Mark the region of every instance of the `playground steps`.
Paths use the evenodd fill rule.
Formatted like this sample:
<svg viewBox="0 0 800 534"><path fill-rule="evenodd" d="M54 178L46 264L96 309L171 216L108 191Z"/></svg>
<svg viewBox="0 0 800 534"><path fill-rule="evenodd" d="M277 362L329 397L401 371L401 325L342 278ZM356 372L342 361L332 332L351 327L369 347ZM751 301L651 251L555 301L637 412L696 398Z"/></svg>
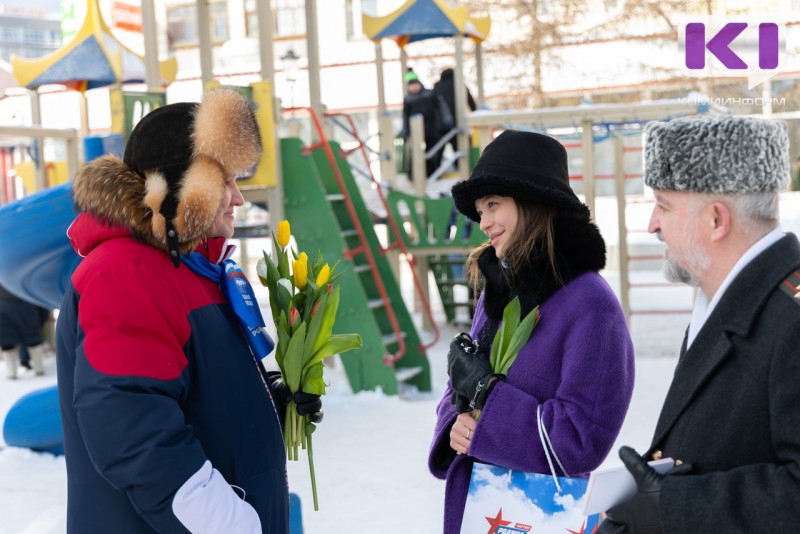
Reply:
<svg viewBox="0 0 800 534"><path fill-rule="evenodd" d="M429 269L433 274L446 317L448 322L454 324L463 324L465 317L471 319L474 313L475 305L475 298L471 294L464 270L466 255L460 254L453 254L449 255L433 255L428 258ZM457 290L456 286L464 286Z"/></svg>
<svg viewBox="0 0 800 534"><path fill-rule="evenodd" d="M461 326L467 326L471 321L475 306L475 297L470 290L463 267L468 253L471 249L485 241L485 237L476 224L469 224L465 216L455 211L452 197L444 196L438 198L420 197L401 191L390 191L386 197L389 210L395 219L407 223L411 231L404 231L405 226L401 226L401 237L406 248L416 256L427 257L429 270L433 273L439 294L448 322Z"/></svg>
<svg viewBox="0 0 800 534"><path fill-rule="evenodd" d="M329 264L342 260L336 271L344 274L339 280L342 296L334 333L357 332L363 339L363 348L342 354L341 358L353 391L381 389L388 394L397 394L398 383L403 382L416 386L421 391L431 391L431 379L428 361L420 347L419 335L401 296L399 285L386 258L380 253L381 247L373 227L372 218L365 205L348 164L341 156L339 144L331 143L337 165L349 194L399 325L406 348L404 356L390 366L384 363L385 356L396 353L399 339L392 329L388 314L364 253L358 253L347 259L346 251L359 248L360 240L335 176L322 146L307 155L299 138L281 139L286 214L298 243L313 261L318 249Z"/></svg>

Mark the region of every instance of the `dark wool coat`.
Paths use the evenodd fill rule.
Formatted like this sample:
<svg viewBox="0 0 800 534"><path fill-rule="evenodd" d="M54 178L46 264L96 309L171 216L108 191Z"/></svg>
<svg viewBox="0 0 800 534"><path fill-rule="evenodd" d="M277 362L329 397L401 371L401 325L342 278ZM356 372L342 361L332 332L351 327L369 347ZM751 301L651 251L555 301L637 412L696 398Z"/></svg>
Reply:
<svg viewBox="0 0 800 534"><path fill-rule="evenodd" d="M789 532L796 529L800 515L800 301L781 288L789 275L800 267L800 245L794 234L788 234L758 256L737 275L700 331L688 351L683 350L657 425L650 453L655 449L693 466L691 474L665 478L660 495L661 521L665 534L696 534Z"/></svg>
<svg viewBox="0 0 800 534"><path fill-rule="evenodd" d="M566 274L567 284L560 288L535 265L515 288L509 290L501 300L508 301L513 293L523 292L523 310L540 302L541 319L529 340L520 351L505 380L497 383L490 395L474 430L468 455L457 456L449 446L449 433L457 414L450 399L452 392L449 384L437 409L437 421L429 458L429 468L434 476L446 479L444 534L454 534L460 531L473 462L479 461L528 472L549 473L548 464L540 443L536 419L537 407L542 406L543 419L555 450L570 476L583 476L599 466L607 455L619 432L632 395L634 372L633 346L620 304L610 287L595 270L603 267L604 246L595 227L561 217L556 226L556 242L560 273ZM503 309L504 305L489 304L503 289L492 286L492 273L488 272L487 287L479 300L470 335L476 338L486 322L489 308Z"/></svg>

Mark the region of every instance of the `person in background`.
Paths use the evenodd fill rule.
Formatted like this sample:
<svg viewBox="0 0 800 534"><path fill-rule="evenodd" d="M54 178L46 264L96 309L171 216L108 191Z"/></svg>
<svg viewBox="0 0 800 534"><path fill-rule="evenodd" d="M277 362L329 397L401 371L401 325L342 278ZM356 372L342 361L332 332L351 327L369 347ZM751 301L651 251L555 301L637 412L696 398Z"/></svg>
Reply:
<svg viewBox="0 0 800 534"><path fill-rule="evenodd" d="M292 395L282 383L270 380L260 360L273 349L248 281L230 257L234 248L226 242L234 233L234 208L245 203L235 179L246 174L261 157L260 131L247 100L235 91L219 90L207 94L202 103L175 103L158 108L142 118L131 133L122 159L108 154L82 167L72 187L79 214L67 232L76 253L83 257L68 285L57 324L57 367L68 484L67 525L68 533L240 533L289 534L289 499L281 422L282 404L294 399L298 412L319 420L320 399L313 395Z"/></svg>
<svg viewBox="0 0 800 534"><path fill-rule="evenodd" d="M778 193L786 188L789 178L788 136L784 123L738 117L701 117L649 124L646 128L644 184L653 189L656 201L648 229L666 243L665 277L697 288L696 299L673 379L657 422L652 444L643 457L630 447L623 447L618 454L638 485L638 492L629 500L609 510L599 530L602 534L672 534L726 532L759 533L793 529L800 515L800 353L800 243L795 235L780 231ZM679 465L665 475L657 474L645 461L670 457Z"/></svg>
<svg viewBox="0 0 800 534"><path fill-rule="evenodd" d="M34 371L36 375L44 375L44 350L43 327L49 318L51 311L21 299L0 285L0 345L6 369L6 378L11 379L16 379L18 375L18 369L20 365ZM21 360L23 349L27 349L29 359Z"/></svg>
<svg viewBox="0 0 800 534"><path fill-rule="evenodd" d="M439 81L435 82L432 90L444 100L454 120L456 115L454 76L454 70L451 68L446 68L441 72ZM475 111L477 107L476 103L468 88L465 89L467 100L467 105L470 111ZM454 151L458 151L458 137L456 135L448 141Z"/></svg>
<svg viewBox="0 0 800 534"><path fill-rule="evenodd" d="M792 174L792 180L790 190L795 191L800 191L800 156L795 161L794 168Z"/></svg>
<svg viewBox="0 0 800 534"><path fill-rule="evenodd" d="M489 240L471 253L466 264L472 282L483 285L470 333L459 334L450 345L447 389L437 408L437 421L427 464L433 475L446 480L444 522L444 534L460 532L473 462L478 461L527 472L551 473L539 438L537 410L564 469L572 476L585 476L601 464L617 438L631 398L634 379L634 351L625 318L616 296L598 272L605 266L605 243L586 206L576 197L569 184L566 149L554 138L537 133L506 130L486 147L469 179L451 188L457 209L478 224ZM488 360L506 306L515 296L520 298L522 317L540 305L541 319L506 375L495 374ZM476 422L473 409L482 411Z"/></svg>
<svg viewBox="0 0 800 534"><path fill-rule="evenodd" d="M453 128L453 119L445 101L431 90L424 87L418 76L413 70L409 69L404 78L407 83L408 89L403 104L403 128L401 134L406 145L410 134L409 120L411 116L420 114L423 118L425 150L430 151L446 133ZM443 147L426 160L426 175L430 176L440 167L443 153ZM411 160L410 153L407 149L408 159L407 171L410 179Z"/></svg>

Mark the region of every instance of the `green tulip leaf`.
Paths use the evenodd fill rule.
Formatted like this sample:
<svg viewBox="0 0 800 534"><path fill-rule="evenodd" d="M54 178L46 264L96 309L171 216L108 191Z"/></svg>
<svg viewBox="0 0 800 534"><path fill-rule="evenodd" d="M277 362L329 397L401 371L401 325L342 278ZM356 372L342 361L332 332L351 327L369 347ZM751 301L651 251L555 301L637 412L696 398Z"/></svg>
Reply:
<svg viewBox="0 0 800 534"><path fill-rule="evenodd" d="M311 360L307 362L304 369L308 369L315 364L322 362L324 358L351 350L361 348L363 342L359 334L337 334L330 336L328 340L315 352Z"/></svg>
<svg viewBox="0 0 800 534"><path fill-rule="evenodd" d="M520 322L521 307L519 297L515 297L505 308L503 314L503 320L500 329L502 332L500 346L498 352L498 356L493 369L501 369L507 366L508 360L510 356L509 348L514 334L516 332Z"/></svg>
<svg viewBox="0 0 800 534"><path fill-rule="evenodd" d="M284 358L285 379L287 384L292 392L296 392L300 389L300 385L303 369L303 346L305 338L306 328L306 323L302 323L291 337Z"/></svg>
<svg viewBox="0 0 800 534"><path fill-rule="evenodd" d="M528 341L534 328L538 322L540 316L538 312L538 305L522 321L511 337L504 359L502 366L496 371L502 374L506 374L516 359L519 352Z"/></svg>
<svg viewBox="0 0 800 534"><path fill-rule="evenodd" d="M331 336L340 299L340 289L337 285L332 292L328 294L328 301L323 313L321 325L313 346L311 351L314 355Z"/></svg>
<svg viewBox="0 0 800 534"><path fill-rule="evenodd" d="M310 366L304 373L301 385L301 390L307 393L319 395L324 395L326 390L326 385L323 379L323 365L320 361L320 363Z"/></svg>
<svg viewBox="0 0 800 534"><path fill-rule="evenodd" d="M320 300L318 309L311 318L304 346L305 360L304 365L310 360L314 353L314 348L317 344L325 314L329 301L328 295L324 295Z"/></svg>

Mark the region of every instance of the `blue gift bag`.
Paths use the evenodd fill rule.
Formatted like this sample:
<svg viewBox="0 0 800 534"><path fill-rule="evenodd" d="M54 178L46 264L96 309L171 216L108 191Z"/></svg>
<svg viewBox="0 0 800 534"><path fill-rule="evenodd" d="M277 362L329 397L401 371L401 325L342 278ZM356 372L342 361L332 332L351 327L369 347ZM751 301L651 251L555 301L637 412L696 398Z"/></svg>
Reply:
<svg viewBox="0 0 800 534"><path fill-rule="evenodd" d="M562 472L566 474L554 451L541 421L541 412L538 410L539 432L541 441L550 466L551 474L528 473L478 462L473 465L467 500L460 534L591 534L597 531L600 515L584 516L582 511L589 479L556 476L551 454L558 464Z"/></svg>

